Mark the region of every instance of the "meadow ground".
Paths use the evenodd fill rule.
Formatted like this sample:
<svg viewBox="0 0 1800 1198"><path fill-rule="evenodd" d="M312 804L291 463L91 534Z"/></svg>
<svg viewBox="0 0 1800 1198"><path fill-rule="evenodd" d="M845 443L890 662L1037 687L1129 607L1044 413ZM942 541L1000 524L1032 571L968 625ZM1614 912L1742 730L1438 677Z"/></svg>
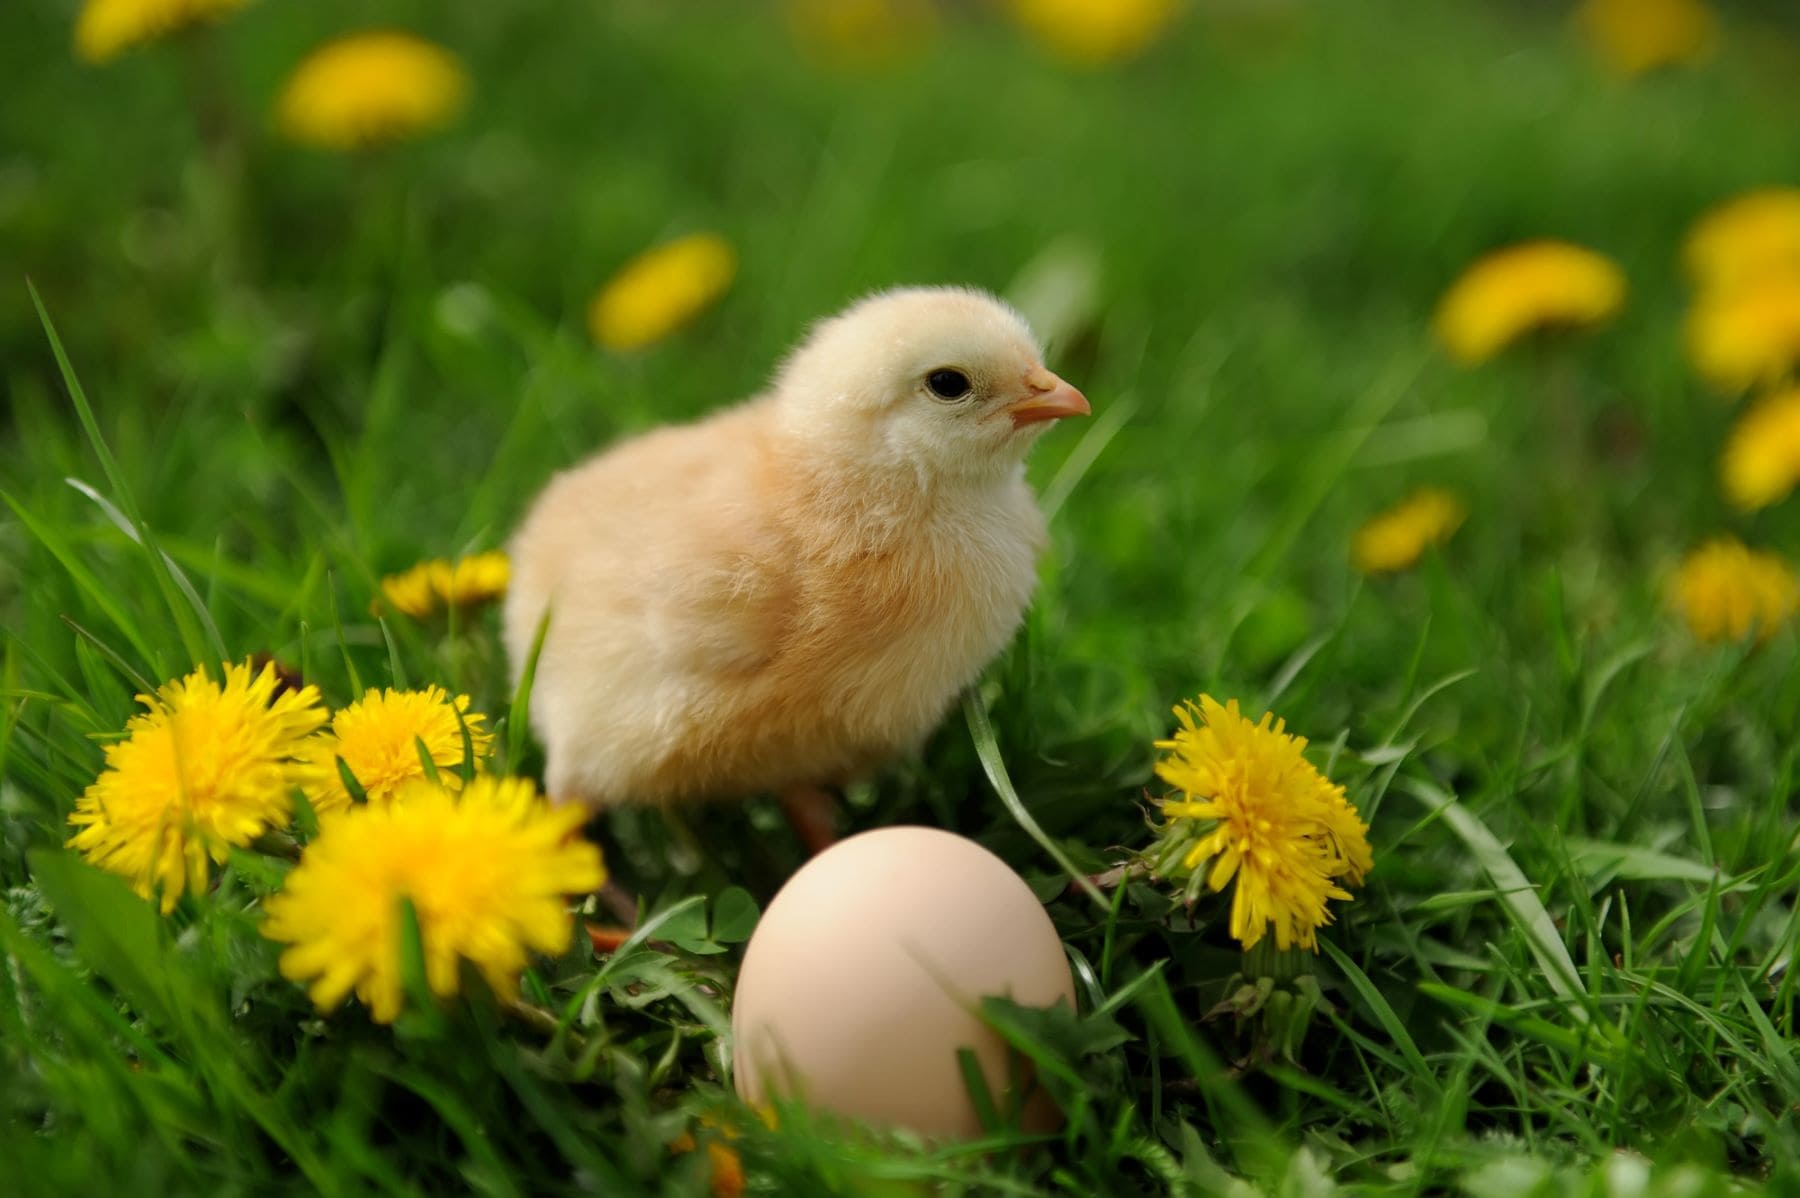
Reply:
<svg viewBox="0 0 1800 1198"><path fill-rule="evenodd" d="M1794 812L1800 680L1791 625L1761 643L1701 644L1665 601L1680 556L1715 534L1800 551L1800 505L1742 513L1720 496L1717 458L1736 414L1683 360L1681 239L1701 211L1751 186L1799 182L1796 24L1775 5L1731 11L1710 61L1627 82L1598 67L1558 5L1200 3L1135 59L1090 70L1064 64L984 6L957 6L913 52L859 66L798 52L783 20L745 4L395 4L380 13L452 47L474 80L465 113L445 131L380 152L341 156L291 145L269 116L284 75L306 48L369 19L360 5L263 0L208 32L89 66L70 54L70 4L0 5L0 349L7 403L0 420L0 885L0 1187L15 1193L729 1192L728 1153L670 1152L682 1133L727 1125L751 1193L1236 1193L1702 1194L1800 1188ZM803 855L768 803L609 817L602 829L610 869L667 919L620 952L538 960L510 1012L482 991L377 1025L358 1003L319 1016L258 926L289 861L243 848L167 916L57 847L141 690L217 660L269 652L344 705L369 685L447 685L493 720L500 769L533 775L542 761L514 719L491 610L452 628L368 614L382 576L422 559L496 548L546 476L612 438L752 392L810 319L873 287L959 281L1011 294L1045 326L1052 366L1086 390L1096 417L1047 436L1031 463L1053 534L1028 626L924 752L849 794L850 824L930 823L977 837L1039 888L1077 966L1080 1019L995 1012L1070 1113L1062 1133L947 1146L826 1129L793 1112L770 1130L731 1098L722 1035L748 895L764 903ZM1042 833L1083 870L1102 871L1151 844L1155 750L1177 701L1203 692L1281 714L1369 821L1375 868L1310 954L1243 956L1214 897L1183 914L1168 883L1138 878L1094 906L1000 799L982 762L1000 763ZM1472 368L1432 344L1432 307L1467 262L1496 245L1557 236L1611 256L1630 281L1618 318L1588 335L1533 340ZM595 348L583 319L593 289L642 247L697 229L721 233L740 256L732 288L691 324L640 353ZM1467 520L1412 570L1364 577L1348 549L1360 523L1422 484L1452 489ZM75 403L26 288L31 277L86 397ZM1259 1003L1239 986L1279 974Z"/></svg>

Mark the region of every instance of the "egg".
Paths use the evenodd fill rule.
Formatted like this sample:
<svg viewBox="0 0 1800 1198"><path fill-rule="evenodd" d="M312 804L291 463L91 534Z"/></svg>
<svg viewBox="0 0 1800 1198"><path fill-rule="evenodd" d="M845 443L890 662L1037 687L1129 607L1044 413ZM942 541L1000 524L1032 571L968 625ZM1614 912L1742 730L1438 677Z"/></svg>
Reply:
<svg viewBox="0 0 1800 1198"><path fill-rule="evenodd" d="M992 852L965 838L930 827L892 827L851 836L810 860L775 896L752 934L738 980L732 1017L736 1089L748 1101L759 1104L777 1096L802 1099L817 1110L931 1137L973 1137L983 1131L959 1064L958 1049L971 1049L1000 1111L1009 1108L1008 1077L1030 1079L1022 1057L1009 1066L1007 1045L978 1015L980 999L999 994L1033 1007L1074 1002L1073 978L1059 938L1043 908L1024 881ZM1025 1105L1024 1123L1033 1130L1049 1130L1062 1117L1038 1090Z"/></svg>

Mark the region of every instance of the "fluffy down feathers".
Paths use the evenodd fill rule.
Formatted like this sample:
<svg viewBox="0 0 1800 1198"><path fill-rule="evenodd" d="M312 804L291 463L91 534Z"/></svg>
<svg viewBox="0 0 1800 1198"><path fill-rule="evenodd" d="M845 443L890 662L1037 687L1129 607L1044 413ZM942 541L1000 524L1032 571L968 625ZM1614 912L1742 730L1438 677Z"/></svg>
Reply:
<svg viewBox="0 0 1800 1198"><path fill-rule="evenodd" d="M1033 588L1044 523L1023 477L1023 454L1052 419L1088 411L1081 394L1048 372L1023 319L987 295L956 289L908 289L876 295L821 323L784 364L768 392L689 426L665 427L625 441L551 480L511 545L514 573L505 611L505 640L516 673L522 669L546 609L551 617L533 688L531 720L548 753L546 787L551 796L597 804L738 795L847 780L918 744L1017 629Z"/></svg>

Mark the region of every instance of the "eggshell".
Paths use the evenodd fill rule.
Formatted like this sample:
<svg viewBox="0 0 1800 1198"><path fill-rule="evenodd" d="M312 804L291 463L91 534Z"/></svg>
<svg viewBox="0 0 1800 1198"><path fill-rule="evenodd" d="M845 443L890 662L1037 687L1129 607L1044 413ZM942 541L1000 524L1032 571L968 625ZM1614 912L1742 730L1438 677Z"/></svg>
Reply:
<svg viewBox="0 0 1800 1198"><path fill-rule="evenodd" d="M810 861L776 895L753 933L739 977L733 1014L735 1087L746 1100L760 1103L777 1094L802 1099L818 1110L935 1137L969 1137L982 1131L962 1075L957 1049L972 1049L998 1105L1006 1109L1009 1076L1030 1077L1020 1058L1009 1075L1007 1047L976 1015L981 997L1002 994L1024 1005L1074 1004L1073 979L1059 938L1043 908L1022 879L994 854L965 838L930 827L895 827L863 833L840 842ZM1040 1090L1024 1111L1027 1127L1053 1128L1062 1118Z"/></svg>

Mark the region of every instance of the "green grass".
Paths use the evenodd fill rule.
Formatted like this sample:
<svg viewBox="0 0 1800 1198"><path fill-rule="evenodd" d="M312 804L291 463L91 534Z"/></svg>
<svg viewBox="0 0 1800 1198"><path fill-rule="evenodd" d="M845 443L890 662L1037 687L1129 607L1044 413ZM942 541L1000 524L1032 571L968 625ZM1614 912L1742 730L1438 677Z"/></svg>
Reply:
<svg viewBox="0 0 1800 1198"><path fill-rule="evenodd" d="M1661 605L1663 572L1715 530L1800 552L1800 506L1736 517L1718 496L1714 459L1731 416L1680 359L1679 237L1699 210L1749 184L1800 181L1792 131L1796 25L1772 6L1735 12L1721 56L1704 69L1623 86L1598 74L1551 5L1204 5L1141 61L1111 72L1070 73L980 9L953 20L929 56L873 78L817 70L751 7L623 4L389 5L380 13L453 45L478 81L468 117L442 137L352 163L281 144L266 117L284 71L314 40L369 19L360 5L264 0L199 44L162 47L92 70L69 60L66 5L0 5L0 355L9 404L0 422L0 884L0 1153L8 1192L705 1193L705 1156L665 1148L703 1112L735 1121L753 1193L1234 1193L1234 1177L1279 1194L1699 1194L1800 1188L1794 813L1800 678L1791 628L1759 650L1698 648ZM1156 884L1048 902L1078 975L1082 1018L993 1010L1071 1114L1061 1135L936 1146L823 1126L796 1110L768 1132L730 1098L722 1037L736 950L705 954L707 903L739 886L765 902L801 855L767 803L608 817L611 867L667 920L622 953L542 963L525 988L549 1018L525 1025L478 998L377 1028L355 1008L320 1020L255 929L281 865L248 852L168 919L59 851L68 813L144 688L216 657L271 651L344 703L360 684L442 681L495 717L509 768L541 765L514 727L490 618L452 641L365 615L376 579L421 557L496 546L546 477L612 438L750 393L808 322L870 287L947 280L1022 292L1033 270L1076 281L1050 360L1094 399L1096 420L1047 437L1032 472L1056 509L1036 607L974 701L992 718L986 763L960 713L927 748L850 795L854 826L927 822L977 837L1052 896L1066 878L989 782L997 760L1033 823L1084 871L1147 843L1142 800L1171 703L1204 690L1283 714L1371 821L1377 869L1300 971L1259 996L1213 902L1188 919ZM1474 253L1539 234L1589 243L1627 268L1633 295L1608 330L1460 371L1432 350L1425 331L1435 296ZM594 351L580 321L593 286L645 243L699 227L724 231L744 258L735 290L691 330L638 357ZM1453 543L1404 577L1361 581L1348 566L1348 535L1370 513L1422 482L1455 485L1472 511ZM225 139L202 144L186 97L201 70L209 105L236 117ZM86 395L67 389L24 277L34 282Z"/></svg>

